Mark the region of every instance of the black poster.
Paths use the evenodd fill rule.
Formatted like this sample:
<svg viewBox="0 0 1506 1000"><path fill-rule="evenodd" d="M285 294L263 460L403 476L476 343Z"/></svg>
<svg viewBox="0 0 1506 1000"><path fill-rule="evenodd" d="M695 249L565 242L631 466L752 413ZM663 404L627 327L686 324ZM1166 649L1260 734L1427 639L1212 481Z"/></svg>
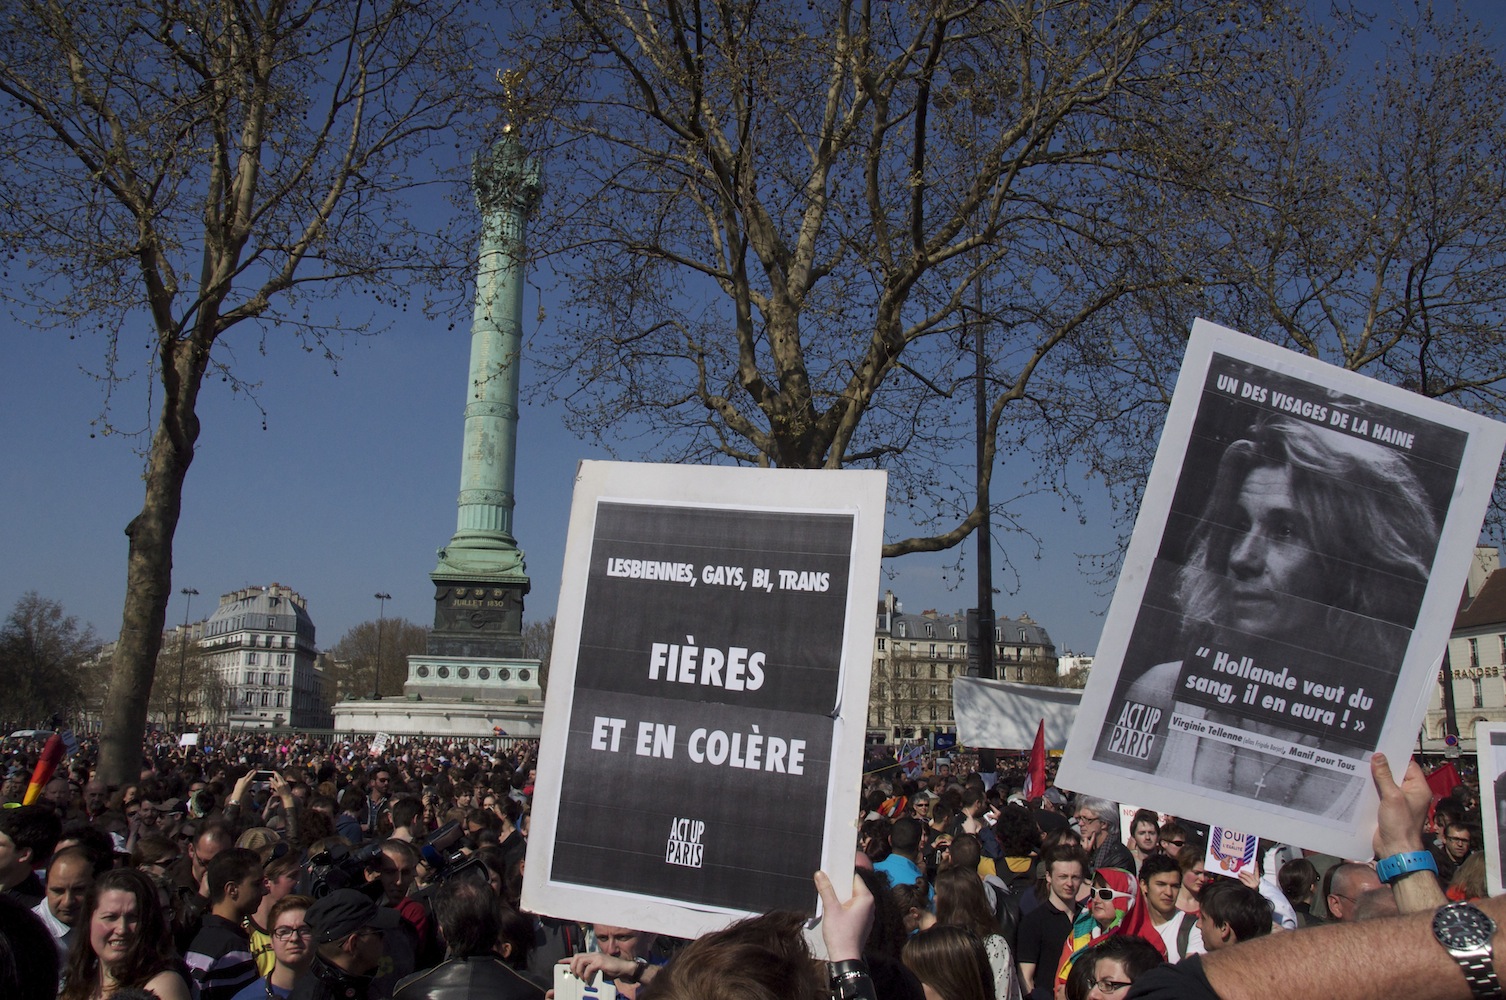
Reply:
<svg viewBox="0 0 1506 1000"><path fill-rule="evenodd" d="M573 695L562 770L550 881L748 912L811 906L811 874L820 866L833 738L832 714L837 710L855 517L847 513L787 512L602 500L596 504Z"/></svg>

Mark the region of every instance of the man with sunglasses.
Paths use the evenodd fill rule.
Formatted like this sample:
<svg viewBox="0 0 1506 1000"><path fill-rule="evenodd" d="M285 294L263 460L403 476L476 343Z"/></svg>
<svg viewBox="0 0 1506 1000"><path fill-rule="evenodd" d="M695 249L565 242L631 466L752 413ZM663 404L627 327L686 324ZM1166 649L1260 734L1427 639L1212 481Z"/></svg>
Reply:
<svg viewBox="0 0 1506 1000"><path fill-rule="evenodd" d="M1187 844L1188 832L1176 820L1169 820L1161 826L1159 834L1159 843L1161 850L1174 859L1179 858L1182 848Z"/></svg>

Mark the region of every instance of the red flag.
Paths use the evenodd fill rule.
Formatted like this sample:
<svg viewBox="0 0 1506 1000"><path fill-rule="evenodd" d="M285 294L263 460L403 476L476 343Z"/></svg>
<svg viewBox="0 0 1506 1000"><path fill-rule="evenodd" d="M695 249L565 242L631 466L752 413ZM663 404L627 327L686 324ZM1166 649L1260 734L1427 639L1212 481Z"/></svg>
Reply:
<svg viewBox="0 0 1506 1000"><path fill-rule="evenodd" d="M1463 783L1453 763L1445 763L1425 777L1435 799L1447 796L1453 788Z"/></svg>
<svg viewBox="0 0 1506 1000"><path fill-rule="evenodd" d="M1032 748L1024 794L1027 801L1044 794L1046 783L1046 752L1044 736L1044 720L1042 717Z"/></svg>

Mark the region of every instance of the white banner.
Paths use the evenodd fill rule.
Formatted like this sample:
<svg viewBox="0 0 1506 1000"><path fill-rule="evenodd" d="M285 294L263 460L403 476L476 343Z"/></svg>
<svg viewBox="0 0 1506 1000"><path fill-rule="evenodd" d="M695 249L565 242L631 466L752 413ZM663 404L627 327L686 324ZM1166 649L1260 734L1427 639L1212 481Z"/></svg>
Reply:
<svg viewBox="0 0 1506 1000"><path fill-rule="evenodd" d="M1030 750L1041 721L1045 719L1045 745L1048 750L1063 748L1076 719L1083 691L959 676L953 683L953 704L959 740L965 746L1003 750Z"/></svg>

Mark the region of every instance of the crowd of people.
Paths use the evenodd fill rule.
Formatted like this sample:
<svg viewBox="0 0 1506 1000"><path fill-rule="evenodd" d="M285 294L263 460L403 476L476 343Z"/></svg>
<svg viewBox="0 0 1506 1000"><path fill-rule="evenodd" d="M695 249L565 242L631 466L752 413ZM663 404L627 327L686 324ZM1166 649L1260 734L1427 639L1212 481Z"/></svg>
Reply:
<svg viewBox="0 0 1506 1000"><path fill-rule="evenodd" d="M975 772L959 779L939 773L879 783L868 791L859 841L864 860L883 877L910 937L902 956L930 1000L1096 999L1132 997L1278 996L1249 988L1267 969L1248 958L1262 948L1282 954L1300 945L1351 938L1383 940L1384 918L1433 913L1447 903L1488 902L1478 786L1467 781L1439 799L1414 762L1398 783L1381 755L1375 756L1373 778L1382 803L1372 859L1341 859L1312 855L1291 845L1261 841L1253 865L1208 870L1208 828L1196 821L1138 809L1125 824L1119 803L1049 787L1039 799L1026 800L1003 773L991 784ZM1441 996L1471 994L1458 969L1435 982ZM1429 958L1449 956L1435 943L1410 952L1420 973ZM1285 987L1308 994L1304 968L1295 965ZM1381 995L1365 982L1339 989L1333 996ZM946 974L937 972L936 952L951 955ZM1230 968L1243 970L1237 979L1219 973Z"/></svg>
<svg viewBox="0 0 1506 1000"><path fill-rule="evenodd" d="M381 753L368 742L201 732L201 745L183 747L166 735L148 738L138 781L108 786L94 772L96 748L86 739L48 782L36 804L20 806L41 742L9 747L0 810L1 980L17 986L2 995L86 1000L146 993L160 1000L272 1000L317 997L363 1000L475 995L542 998L556 961L586 949L595 930L524 915L518 909L537 746L530 741L406 741ZM45 950L22 945L46 940Z"/></svg>
<svg viewBox="0 0 1506 1000"><path fill-rule="evenodd" d="M1477 789L1465 785L1436 802L1415 764L1399 784L1379 757L1374 778L1383 800L1373 859L1323 859L1282 844L1262 843L1256 865L1232 874L1206 870L1206 827L1141 809L1122 830L1120 804L1048 787L1039 798L1023 798L1020 773L981 774L962 756L908 778L897 766L874 767L856 806L856 873L849 893L815 873L823 916L774 912L686 943L634 928L582 924L524 912L520 897L538 748L530 742L402 741L387 745L256 734L205 733L198 747L148 741L139 780L114 788L94 774L95 749L86 739L31 805L19 805L40 744L11 747L0 810L0 996L29 1000L443 1000L543 998L556 981L605 982L626 998L837 997L870 1000L1061 1000L1278 995L1279 978L1283 954L1339 956L1377 942L1408 943L1371 975L1431 973L1437 996L1469 995L1462 976L1407 916L1486 896ZM1375 859L1413 858L1400 876Z"/></svg>

